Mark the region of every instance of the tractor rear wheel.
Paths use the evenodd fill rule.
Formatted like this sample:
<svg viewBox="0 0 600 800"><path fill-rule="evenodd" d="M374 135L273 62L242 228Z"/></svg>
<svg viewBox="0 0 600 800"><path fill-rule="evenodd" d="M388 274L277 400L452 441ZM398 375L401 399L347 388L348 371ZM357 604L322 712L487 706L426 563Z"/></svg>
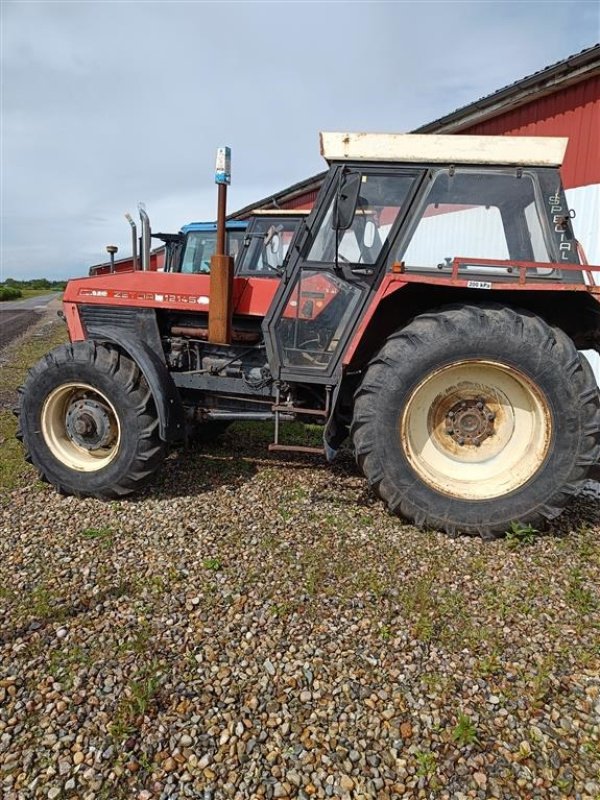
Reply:
<svg viewBox="0 0 600 800"><path fill-rule="evenodd" d="M166 446L159 436L159 424L151 392L138 366L129 358L113 347L86 341L60 346L42 358L31 370L23 387L19 390L20 400L16 413L19 418L18 436L25 446L27 459L40 471L41 477L63 493L104 498L120 497L134 492L146 483L163 461Z"/></svg>
<svg viewBox="0 0 600 800"><path fill-rule="evenodd" d="M556 518L600 455L600 395L591 369L567 335L528 312L491 304L483 306L450 306L416 317L408 326L392 335L369 365L356 394L351 433L357 460L372 487L392 510L421 526L435 528L451 533L476 533L486 537L504 534L513 521L541 528L546 520Z"/></svg>

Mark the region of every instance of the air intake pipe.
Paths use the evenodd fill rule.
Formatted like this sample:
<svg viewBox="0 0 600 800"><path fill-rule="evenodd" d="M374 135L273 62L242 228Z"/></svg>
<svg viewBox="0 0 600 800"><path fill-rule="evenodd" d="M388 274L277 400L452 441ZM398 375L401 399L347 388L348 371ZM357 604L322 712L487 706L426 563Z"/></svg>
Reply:
<svg viewBox="0 0 600 800"><path fill-rule="evenodd" d="M138 261L137 248L137 227L135 222L130 214L126 212L125 217L131 226L132 248L132 263L134 271L139 269Z"/></svg>
<svg viewBox="0 0 600 800"><path fill-rule="evenodd" d="M148 271L150 268L150 249L151 235L150 220L143 203L139 203L138 207L141 223L142 234L141 237L141 263L143 271Z"/></svg>

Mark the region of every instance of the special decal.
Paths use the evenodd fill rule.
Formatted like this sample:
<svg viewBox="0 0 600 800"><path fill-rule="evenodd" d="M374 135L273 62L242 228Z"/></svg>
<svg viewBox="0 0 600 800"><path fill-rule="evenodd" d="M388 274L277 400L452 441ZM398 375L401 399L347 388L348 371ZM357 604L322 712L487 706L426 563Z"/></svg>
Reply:
<svg viewBox="0 0 600 800"><path fill-rule="evenodd" d="M558 192L553 195L549 196L548 199L552 221L553 229L557 237L560 256L560 260L567 261L572 261L571 253L573 246L573 242L569 241L565 233L567 229L567 220L570 215L569 209L563 206L561 202L562 198Z"/></svg>

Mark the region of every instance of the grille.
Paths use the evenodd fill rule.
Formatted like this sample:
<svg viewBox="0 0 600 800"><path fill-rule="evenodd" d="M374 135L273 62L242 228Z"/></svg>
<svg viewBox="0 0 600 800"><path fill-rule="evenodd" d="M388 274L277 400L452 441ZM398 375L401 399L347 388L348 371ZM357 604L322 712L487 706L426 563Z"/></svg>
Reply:
<svg viewBox="0 0 600 800"><path fill-rule="evenodd" d="M133 333L137 331L139 326L139 322L138 318L139 312L135 309L102 306L98 305L84 306L79 309L81 319L85 327L88 332L102 328L111 327L115 327L129 331Z"/></svg>

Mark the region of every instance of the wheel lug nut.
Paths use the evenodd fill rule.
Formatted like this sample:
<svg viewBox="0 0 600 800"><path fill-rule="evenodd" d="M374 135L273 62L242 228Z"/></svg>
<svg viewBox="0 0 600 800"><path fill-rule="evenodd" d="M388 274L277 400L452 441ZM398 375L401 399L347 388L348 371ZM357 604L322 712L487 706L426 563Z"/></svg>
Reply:
<svg viewBox="0 0 600 800"><path fill-rule="evenodd" d="M482 401L478 401L477 404L477 408L480 410L482 410L484 406L484 403Z"/></svg>
<svg viewBox="0 0 600 800"><path fill-rule="evenodd" d="M459 446L463 446L465 442L464 438L460 437L457 441L459 445Z"/></svg>
<svg viewBox="0 0 600 800"><path fill-rule="evenodd" d="M453 411L449 411L447 416L451 419L453 419L455 417L455 413Z"/></svg>

